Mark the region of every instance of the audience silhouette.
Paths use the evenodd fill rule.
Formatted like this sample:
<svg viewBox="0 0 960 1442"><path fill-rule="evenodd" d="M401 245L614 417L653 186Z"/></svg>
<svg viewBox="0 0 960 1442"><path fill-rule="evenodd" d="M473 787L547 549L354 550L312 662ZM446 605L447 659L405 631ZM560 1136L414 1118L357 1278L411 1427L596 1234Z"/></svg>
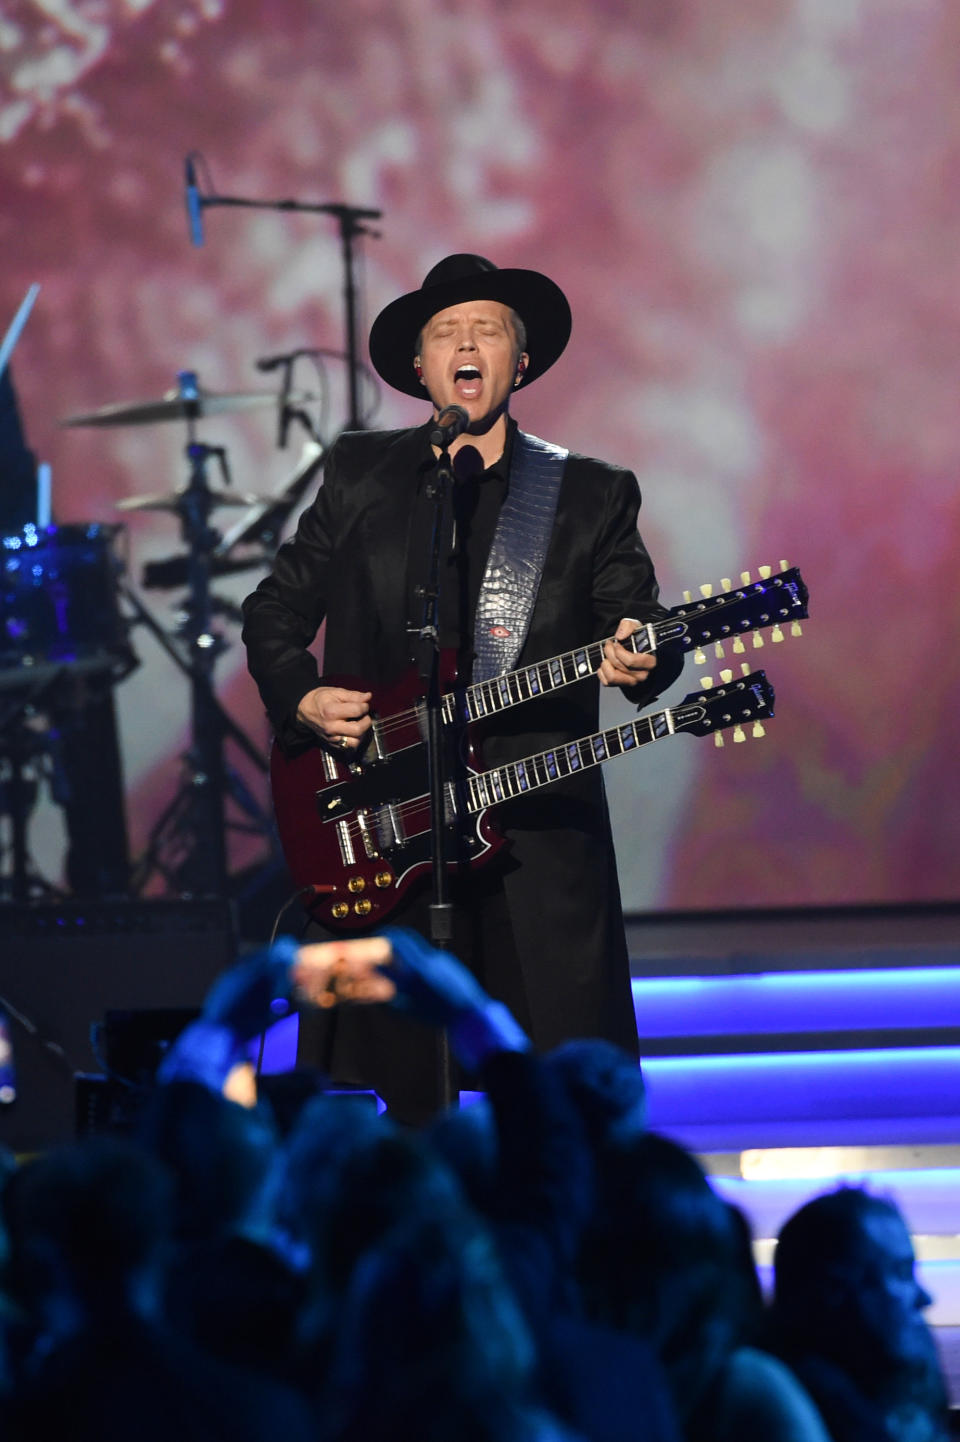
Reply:
<svg viewBox="0 0 960 1442"><path fill-rule="evenodd" d="M100 1136L29 1159L0 1158L3 1288L0 1316L0 1436L91 1441L262 1442L681 1442L939 1442L947 1436L947 1399L906 1226L894 1203L852 1187L812 1200L785 1224L777 1247L775 1300L765 1310L746 1218L717 1195L698 1162L676 1142L647 1132L645 1087L634 1060L605 1041L571 1042L539 1058L510 1012L484 994L468 970L412 932L389 930L377 938L302 946L287 937L242 962L216 982L200 1015L168 1051L133 1136ZM247 1055L281 999L302 1004L392 1006L447 1034L454 1057L483 1096L416 1133L379 1116L368 1098L323 1094L322 1078L295 1076L257 1096Z"/></svg>
<svg viewBox="0 0 960 1442"><path fill-rule="evenodd" d="M856 1187L845 1187L808 1201L782 1227L775 1255L775 1290L771 1321L774 1344L814 1397L835 1442L933 1442L948 1435L946 1388L932 1335L922 1313L932 1300L916 1278L913 1245L903 1218L893 1201Z"/></svg>

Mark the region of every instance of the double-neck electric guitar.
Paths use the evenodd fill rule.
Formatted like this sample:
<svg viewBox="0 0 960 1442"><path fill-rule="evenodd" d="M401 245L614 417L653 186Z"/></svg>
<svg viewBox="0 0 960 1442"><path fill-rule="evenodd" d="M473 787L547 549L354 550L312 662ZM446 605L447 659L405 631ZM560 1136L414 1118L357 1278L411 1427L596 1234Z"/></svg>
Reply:
<svg viewBox="0 0 960 1442"><path fill-rule="evenodd" d="M292 757L273 746L271 780L278 830L289 870L315 920L347 933L384 923L409 888L431 869L431 833L425 738L426 720L422 681L412 672L371 702L372 723L362 752L341 753L320 743ZM554 782L675 734L716 735L732 727L737 740L773 715L773 690L761 670L734 680L731 672L722 672L722 685L689 693L681 703L503 765L484 769L477 735L485 721L503 711L595 675L603 661L604 639L482 682L458 687L449 655L441 663L447 688L441 704L448 749L446 772L447 857L454 866L478 865L491 858L504 842L495 825L495 808L502 802L533 793ZM708 586L657 621L645 623L625 644L640 653L675 646L705 662L707 646L718 656L746 651L745 635L756 648L766 630L775 643L807 617L808 592L798 570L784 567L775 575L743 576L737 589L726 582L716 596ZM358 681L330 682L359 688Z"/></svg>

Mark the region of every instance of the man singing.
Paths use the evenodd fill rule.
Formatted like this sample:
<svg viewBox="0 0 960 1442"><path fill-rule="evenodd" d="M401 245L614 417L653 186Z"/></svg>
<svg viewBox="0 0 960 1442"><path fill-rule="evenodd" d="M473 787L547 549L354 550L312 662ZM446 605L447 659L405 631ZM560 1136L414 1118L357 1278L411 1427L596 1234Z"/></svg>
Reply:
<svg viewBox="0 0 960 1442"><path fill-rule="evenodd" d="M646 705L677 676L683 660L672 654L637 654L620 644L643 621L663 616L653 566L636 528L640 499L636 478L626 470L567 452L520 431L508 411L511 394L542 376L562 354L572 329L568 302L556 283L535 271L499 268L480 256L457 254L438 262L418 289L387 305L370 330L370 358L383 381L430 404L433 416L417 429L342 434L326 457L324 485L267 576L244 604L247 660L282 748L292 752L314 743L362 755L376 693L414 664L433 521L432 480L441 451L430 442L436 419L450 404L464 408L470 424L448 445L456 477L440 553L439 642L456 653L460 683L491 677L616 634L605 650L599 682L622 687L633 703ZM496 807L496 821L509 842L488 865L452 876L453 947L491 995L506 1003L542 1051L574 1036L604 1037L636 1053L637 1043L615 859L600 769L593 767ZM300 1059L320 1064L337 1080L375 1086L399 1119L422 1122L436 1107L438 1067L430 1034L392 1012L346 1008L301 1019ZM484 767L500 765L587 735L598 728L598 681L592 677L502 711L487 723L482 738ZM428 932L427 883L390 919ZM307 648L326 619L323 676ZM338 676L361 677L363 690L336 685Z"/></svg>

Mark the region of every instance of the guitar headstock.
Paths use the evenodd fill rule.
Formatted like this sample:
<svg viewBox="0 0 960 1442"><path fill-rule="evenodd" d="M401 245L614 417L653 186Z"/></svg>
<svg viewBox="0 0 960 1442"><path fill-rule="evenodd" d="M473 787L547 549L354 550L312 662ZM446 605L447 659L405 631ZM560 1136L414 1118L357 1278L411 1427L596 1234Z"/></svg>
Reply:
<svg viewBox="0 0 960 1442"><path fill-rule="evenodd" d="M726 643L735 654L747 650L741 637L752 632L752 645L757 649L764 644L762 630L770 627L770 640L777 644L788 634L800 635L800 621L807 618L809 593L799 570L780 562L781 569L774 575L770 566L759 566L755 580L748 571L741 574L738 586L729 578L722 579L718 593L709 582L701 586L698 600L686 591L683 604L670 610L669 617L652 624L658 646L676 642L686 651L696 648L695 661L701 665L705 659L701 647L712 643L717 657L724 657Z"/></svg>
<svg viewBox="0 0 960 1442"><path fill-rule="evenodd" d="M742 729L748 724L752 726L754 735L763 736L762 722L774 715L775 691L763 671L754 671L735 681L728 671L723 685L689 693L679 705L671 709L675 730L688 730L697 735L715 734L718 744L722 744L722 731L736 727L734 740L745 740L746 732Z"/></svg>

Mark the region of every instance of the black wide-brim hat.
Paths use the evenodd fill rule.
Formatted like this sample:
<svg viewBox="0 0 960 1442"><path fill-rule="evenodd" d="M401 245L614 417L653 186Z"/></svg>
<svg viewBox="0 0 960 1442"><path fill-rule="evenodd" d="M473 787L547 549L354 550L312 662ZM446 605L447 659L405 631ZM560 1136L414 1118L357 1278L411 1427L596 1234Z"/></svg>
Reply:
<svg viewBox="0 0 960 1442"><path fill-rule="evenodd" d="M525 387L551 367L561 355L569 339L572 323L569 304L562 290L544 274L526 269L498 269L491 261L471 253L448 256L431 269L419 290L404 295L386 306L373 323L368 344L373 366L384 381L403 393L423 399L426 395L413 367L416 344L423 327L434 314L454 305L475 300L495 300L515 310L524 323L529 361L520 385Z"/></svg>

